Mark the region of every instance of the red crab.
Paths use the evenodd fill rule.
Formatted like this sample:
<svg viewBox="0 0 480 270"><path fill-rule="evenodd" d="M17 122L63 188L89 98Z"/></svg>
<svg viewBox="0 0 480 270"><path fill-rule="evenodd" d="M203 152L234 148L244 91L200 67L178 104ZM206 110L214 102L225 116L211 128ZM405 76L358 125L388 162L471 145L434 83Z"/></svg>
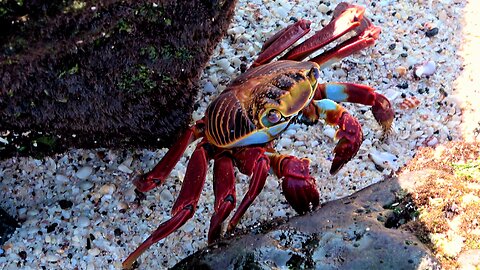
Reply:
<svg viewBox="0 0 480 270"><path fill-rule="evenodd" d="M251 68L237 78L208 106L204 118L198 121L185 132L152 171L136 178L133 182L139 191L146 192L163 183L190 143L200 139L189 161L180 193L172 209L172 218L164 223L124 261L123 266L127 269L150 246L175 231L193 216L206 178L209 160L214 159L214 188L215 202L208 235L208 243L214 242L220 237L222 224L236 205L234 165L241 172L251 177L249 188L229 223L227 231L233 230L245 212L263 188L270 169L281 179L283 192L290 205L301 214L319 206L319 196L314 179L309 173L309 160L275 153L270 144L293 123L315 124L320 118L337 129L335 136L338 142L334 150L334 157L330 171L333 175L356 154L363 140L361 124L336 102L353 102L372 106L373 115L386 132L390 129L394 115L390 102L385 96L377 93L369 86L350 83L324 83L319 81L321 68L373 44L381 31L364 16L365 8L343 2L335 8L331 22L313 36L289 51L277 61L268 63L310 31L310 21L300 20L267 40L261 52ZM348 32L354 32L351 38L307 61L300 61Z"/></svg>

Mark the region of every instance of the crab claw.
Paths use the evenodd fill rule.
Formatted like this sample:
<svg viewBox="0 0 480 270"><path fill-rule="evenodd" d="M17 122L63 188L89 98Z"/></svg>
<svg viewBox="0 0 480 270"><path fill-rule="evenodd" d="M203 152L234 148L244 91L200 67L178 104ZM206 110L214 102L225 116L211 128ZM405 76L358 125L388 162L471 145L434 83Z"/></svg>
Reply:
<svg viewBox="0 0 480 270"><path fill-rule="evenodd" d="M390 102L386 97L380 94L376 93L374 106L373 104L372 108L372 112L376 120L382 127L385 133L387 133L391 130L394 117L394 112Z"/></svg>
<svg viewBox="0 0 480 270"><path fill-rule="evenodd" d="M300 214L303 214L319 206L319 193L314 179L309 172L309 166L310 160L306 159L301 159L291 156L278 156L278 157L274 171L279 178L283 178L282 187L285 197L294 210Z"/></svg>
<svg viewBox="0 0 480 270"><path fill-rule="evenodd" d="M363 140L363 133L360 125L357 119L352 116L348 113L344 112L338 121L339 128L335 136L335 138L339 140L333 152L335 154L330 171L332 175L337 173L345 164L355 156L358 151Z"/></svg>

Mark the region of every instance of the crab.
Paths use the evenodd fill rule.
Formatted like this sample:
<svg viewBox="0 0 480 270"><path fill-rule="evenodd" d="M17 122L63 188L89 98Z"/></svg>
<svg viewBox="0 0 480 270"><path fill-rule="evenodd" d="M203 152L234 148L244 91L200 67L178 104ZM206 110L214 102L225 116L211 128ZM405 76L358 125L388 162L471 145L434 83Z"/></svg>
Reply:
<svg viewBox="0 0 480 270"><path fill-rule="evenodd" d="M166 237L183 225L193 216L206 178L209 160L214 159L213 173L214 209L208 234L208 242L213 243L221 237L223 224L236 206L235 180L234 165L242 173L251 177L248 190L228 224L227 232L232 231L263 188L270 170L281 180L282 190L286 199L296 212L303 214L319 207L319 194L314 178L309 174L309 159L276 153L273 149L273 142L293 123L315 124L321 120L337 129L334 138L338 141L335 148L330 173L335 174L350 160L355 156L363 140L362 128L357 119L336 102L352 102L371 106L373 115L382 128L384 133L388 133L392 125L394 114L390 101L369 86L343 82L320 82L321 69L332 63L374 44L381 30L364 17L365 8L341 2L334 10L332 19L326 26L311 37L288 51L276 61L270 62L279 56L310 31L310 21L302 19L282 30L266 41L258 57L249 69L232 81L226 89L213 100L206 110L204 117L188 128L157 165L149 173L138 175L133 182L139 192L146 192L163 183L190 144L199 140L188 163L180 192L172 210L172 217L160 225L123 263L124 268L129 268L143 252L153 244ZM351 33L351 37L332 48L307 61L301 61L316 51L347 33Z"/></svg>

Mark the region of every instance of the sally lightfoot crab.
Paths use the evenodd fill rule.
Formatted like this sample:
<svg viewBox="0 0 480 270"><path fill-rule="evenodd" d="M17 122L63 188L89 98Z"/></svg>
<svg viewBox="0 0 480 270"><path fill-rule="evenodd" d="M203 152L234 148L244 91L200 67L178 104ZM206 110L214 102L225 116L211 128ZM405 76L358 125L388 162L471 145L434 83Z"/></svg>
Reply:
<svg viewBox="0 0 480 270"><path fill-rule="evenodd" d="M390 129L394 115L390 102L385 96L377 93L369 86L350 83L324 83L320 81L320 69L333 62L374 44L381 30L364 16L364 8L342 2L335 8L331 22L304 42L290 50L276 62L269 62L282 53L310 31L310 21L300 20L267 40L261 52L251 68L237 78L208 106L204 117L189 128L185 132L152 171L136 178L133 182L139 191L146 192L163 183L182 155L188 145L200 139L189 161L180 193L172 209L172 218L163 223L124 261L123 266L127 269L150 246L175 231L193 216L206 178L209 160L214 159L213 185L215 198L213 215L210 222L208 237L209 244L220 238L222 225L236 205L234 165L242 173L251 176L248 190L228 224L227 232L233 230L245 212L264 187L270 168L281 181L283 192L290 205L301 214L319 206L319 194L314 179L309 172L309 160L275 153L271 143L293 123L315 124L320 118L337 129L335 136L338 142L335 148L330 174L335 174L356 154L363 140L362 128L356 119L336 102L349 102L371 105L374 117L386 132ZM321 48L349 32L353 35L336 46L307 61L302 60Z"/></svg>

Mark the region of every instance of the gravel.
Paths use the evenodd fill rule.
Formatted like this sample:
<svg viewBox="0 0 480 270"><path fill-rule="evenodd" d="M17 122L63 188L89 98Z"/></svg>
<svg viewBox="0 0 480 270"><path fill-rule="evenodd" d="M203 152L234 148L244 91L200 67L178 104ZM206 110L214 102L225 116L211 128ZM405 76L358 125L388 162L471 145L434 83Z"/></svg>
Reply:
<svg viewBox="0 0 480 270"><path fill-rule="evenodd" d="M335 176L328 175L335 143L331 139L331 128L320 125L313 126L295 125L279 139L275 149L281 153L312 159L311 173L316 178L323 202L343 197L392 175L413 157L418 147L462 138L459 129L462 115L459 105L461 101L453 92L453 83L463 63L456 53L462 43L459 23L464 3L457 0L400 2L385 0L379 2L359 1L359 5L367 6L367 16L384 30L375 46L323 70L322 79L326 81L346 81L370 85L391 98L396 112L394 134L383 141L381 129L366 106L345 104L346 108L362 122L365 139L356 157ZM25 158L11 158L0 162L0 206L23 222L22 226L0 250L0 269L120 269L122 261L162 222L170 219L170 209L179 192L188 159L193 150L190 146L164 185L142 196L135 192L131 180L136 173L149 170L161 159L167 149L149 150L75 149L43 159ZM227 35L217 47L214 54L205 70L200 83L205 92L198 97L198 108L193 115L194 121L201 118L207 106L245 66L252 62L266 39L296 19L305 18L312 20L312 28L319 28L330 20L330 12L339 1L331 1L330 5L319 1L241 1L237 5L237 12ZM196 213L186 225L145 252L140 259L142 269L171 267L180 260L206 245L209 220L213 212L212 173L210 169ZM244 228L278 217L287 218L296 215L283 198L277 178L270 176L263 191L247 212L237 227ZM432 74L415 78L414 65L432 61L436 68ZM248 186L248 177L237 173L237 197L242 198ZM417 108L400 109L400 104L412 96L419 101ZM432 26L438 27L438 33L427 37L425 32ZM63 200L70 202L68 207L58 202ZM420 94L417 89L429 89Z"/></svg>

